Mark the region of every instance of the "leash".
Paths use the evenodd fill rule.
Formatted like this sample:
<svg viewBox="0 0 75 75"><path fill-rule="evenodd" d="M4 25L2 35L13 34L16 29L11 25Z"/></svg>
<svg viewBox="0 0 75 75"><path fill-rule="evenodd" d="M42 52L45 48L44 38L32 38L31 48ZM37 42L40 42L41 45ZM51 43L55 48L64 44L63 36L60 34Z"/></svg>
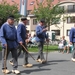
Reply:
<svg viewBox="0 0 75 75"><path fill-rule="evenodd" d="M25 46L22 44L22 46L27 53L31 56L33 60L35 60L33 56L29 53Z"/></svg>

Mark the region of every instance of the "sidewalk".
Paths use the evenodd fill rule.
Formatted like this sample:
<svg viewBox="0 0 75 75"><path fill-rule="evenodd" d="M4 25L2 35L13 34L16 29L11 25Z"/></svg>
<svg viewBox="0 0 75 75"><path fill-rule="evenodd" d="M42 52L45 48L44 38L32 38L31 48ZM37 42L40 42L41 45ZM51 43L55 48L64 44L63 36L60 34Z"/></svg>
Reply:
<svg viewBox="0 0 75 75"><path fill-rule="evenodd" d="M33 65L33 67L31 68L24 68L22 67L23 63L23 55L21 54L18 60L19 65L18 69L21 71L21 75L75 75L75 63L71 61L71 53L69 54L64 53L64 54L57 52L52 52L48 54L48 62L45 64L41 64L35 61L29 56L29 63L32 63ZM10 58L11 60L11 56L10 54L7 62L8 68L10 70L12 70L12 67L9 63ZM37 55L37 53L31 53L34 58L36 59ZM4 75L3 74L1 71L1 67L0 69L0 75ZM0 68L1 66L1 56L0 57ZM15 75L12 73L10 74L8 75ZM46 54L43 55L46 57ZM0 54L1 55L1 52Z"/></svg>

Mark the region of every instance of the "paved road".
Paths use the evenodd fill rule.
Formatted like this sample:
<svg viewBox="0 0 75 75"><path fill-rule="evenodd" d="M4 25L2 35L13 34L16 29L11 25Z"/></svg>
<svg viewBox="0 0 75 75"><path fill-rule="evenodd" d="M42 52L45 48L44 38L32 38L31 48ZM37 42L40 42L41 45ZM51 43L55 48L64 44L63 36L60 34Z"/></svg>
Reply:
<svg viewBox="0 0 75 75"><path fill-rule="evenodd" d="M71 53L69 54L64 53L64 54L56 52L52 52L48 54L48 62L45 64L41 64L35 61L30 57L29 58L29 62L33 64L33 67L31 68L24 68L22 67L23 61L23 55L21 54L18 60L19 62L19 67L18 68L21 72L21 74L19 75L75 75L75 63L71 61ZM10 54L7 62L8 68L10 70L12 70L12 67L9 63L10 58L11 60L11 56ZM31 53L35 59L37 57L37 53ZM0 69L0 75L4 75L3 74L1 71L1 67ZM1 66L1 56L0 57L0 68ZM10 74L8 75L15 75L12 73ZM46 56L45 53L44 56ZM1 52L0 54L1 55Z"/></svg>

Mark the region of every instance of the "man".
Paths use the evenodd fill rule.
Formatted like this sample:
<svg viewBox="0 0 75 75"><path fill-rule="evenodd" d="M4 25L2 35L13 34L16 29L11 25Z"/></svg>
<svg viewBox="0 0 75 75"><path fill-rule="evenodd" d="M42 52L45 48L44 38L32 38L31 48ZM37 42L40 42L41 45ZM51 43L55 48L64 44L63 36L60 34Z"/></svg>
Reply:
<svg viewBox="0 0 75 75"><path fill-rule="evenodd" d="M26 52L26 50L21 46L24 45L27 50L26 40L27 42L27 33L26 28L27 18L23 18L25 17L21 18L21 22L18 24L17 31L17 36L18 42L20 46L20 50L23 50L24 58L24 62L23 67L32 67L32 64L29 64L28 59L28 52Z"/></svg>
<svg viewBox="0 0 75 75"><path fill-rule="evenodd" d="M5 66L6 61L5 60L5 56L7 58L9 53L11 52L13 59L13 63L14 63L12 72L16 74L17 74L21 73L17 70L18 65L17 60L17 48L16 50L17 46L17 41L16 43L17 39L17 33L16 29L14 25L14 16L9 16L7 20L8 21L4 23L1 28L1 34L0 34L2 45L2 72L7 74L7 73L11 72L7 69L7 65Z"/></svg>
<svg viewBox="0 0 75 75"><path fill-rule="evenodd" d="M38 54L37 61L42 63L46 62L43 54L43 48L45 37L47 42L48 40L48 36L46 34L47 29L44 25L45 21L42 19L41 21L40 19L40 23L37 25L36 29L36 33L37 39L36 40L38 44L38 50L39 50Z"/></svg>
<svg viewBox="0 0 75 75"><path fill-rule="evenodd" d="M75 24L74 27L71 28L69 37L70 39L70 44L72 45L73 43L73 50L72 57L72 61L74 61L75 63Z"/></svg>

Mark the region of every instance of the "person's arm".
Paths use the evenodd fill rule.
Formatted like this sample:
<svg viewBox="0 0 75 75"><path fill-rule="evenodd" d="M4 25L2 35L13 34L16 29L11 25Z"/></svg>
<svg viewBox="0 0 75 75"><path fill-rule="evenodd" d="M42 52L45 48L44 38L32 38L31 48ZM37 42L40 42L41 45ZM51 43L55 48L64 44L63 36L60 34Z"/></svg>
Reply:
<svg viewBox="0 0 75 75"><path fill-rule="evenodd" d="M5 31L4 27L5 29L4 25L2 26L0 32L1 30L0 35L1 41L3 45L3 46L7 46L7 43L5 39Z"/></svg>
<svg viewBox="0 0 75 75"><path fill-rule="evenodd" d="M70 31L69 37L70 41L71 45L73 41L73 27Z"/></svg>
<svg viewBox="0 0 75 75"><path fill-rule="evenodd" d="M42 27L41 29L39 25L38 27L37 25L36 30L37 35L42 35L43 32L47 31L47 28L42 29Z"/></svg>
<svg viewBox="0 0 75 75"><path fill-rule="evenodd" d="M39 28L41 27L37 26L36 29L36 34L38 35L42 34L43 30L42 32L42 29Z"/></svg>
<svg viewBox="0 0 75 75"><path fill-rule="evenodd" d="M19 43L22 44L23 42L21 35L21 31L22 27L21 25L18 25L17 30L17 38Z"/></svg>

